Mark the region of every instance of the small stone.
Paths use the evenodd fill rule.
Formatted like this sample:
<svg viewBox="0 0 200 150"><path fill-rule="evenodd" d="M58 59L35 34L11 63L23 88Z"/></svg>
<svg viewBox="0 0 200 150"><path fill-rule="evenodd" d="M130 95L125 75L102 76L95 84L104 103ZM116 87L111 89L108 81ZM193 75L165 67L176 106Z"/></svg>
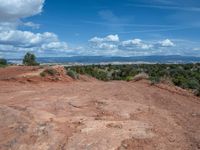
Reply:
<svg viewBox="0 0 200 150"><path fill-rule="evenodd" d="M124 143L121 145L125 148L129 147L128 146L128 144Z"/></svg>
<svg viewBox="0 0 200 150"><path fill-rule="evenodd" d="M195 117L198 115L196 113L192 113L192 116Z"/></svg>
<svg viewBox="0 0 200 150"><path fill-rule="evenodd" d="M174 137L170 137L169 140L171 142L175 142L175 138Z"/></svg>

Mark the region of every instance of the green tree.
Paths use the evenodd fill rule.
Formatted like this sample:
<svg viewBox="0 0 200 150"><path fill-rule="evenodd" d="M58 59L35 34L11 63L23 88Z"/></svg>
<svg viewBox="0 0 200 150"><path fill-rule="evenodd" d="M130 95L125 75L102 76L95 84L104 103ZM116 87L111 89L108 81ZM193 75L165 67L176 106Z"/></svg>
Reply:
<svg viewBox="0 0 200 150"><path fill-rule="evenodd" d="M27 52L24 57L23 62L24 65L31 66L35 66L40 64L36 62L36 56L33 54L29 52Z"/></svg>
<svg viewBox="0 0 200 150"><path fill-rule="evenodd" d="M0 65L7 65L7 60L2 58L0 58Z"/></svg>

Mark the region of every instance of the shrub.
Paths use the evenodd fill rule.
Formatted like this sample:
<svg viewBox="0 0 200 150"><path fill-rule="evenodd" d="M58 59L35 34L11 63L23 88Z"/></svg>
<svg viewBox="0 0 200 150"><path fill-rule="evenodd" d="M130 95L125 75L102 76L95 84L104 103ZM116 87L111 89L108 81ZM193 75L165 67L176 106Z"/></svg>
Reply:
<svg viewBox="0 0 200 150"><path fill-rule="evenodd" d="M1 60L0 58L0 67L3 67L7 65L7 60L2 58Z"/></svg>
<svg viewBox="0 0 200 150"><path fill-rule="evenodd" d="M199 97L200 97L200 87L199 89L195 89L194 92L195 95Z"/></svg>
<svg viewBox="0 0 200 150"><path fill-rule="evenodd" d="M149 78L151 82L151 85L154 85L159 83L160 82L160 78L156 76L157 77L151 77Z"/></svg>
<svg viewBox="0 0 200 150"><path fill-rule="evenodd" d="M71 78L75 79L79 79L79 75L74 71L72 70L68 70L67 72L67 76L68 74Z"/></svg>
<svg viewBox="0 0 200 150"><path fill-rule="evenodd" d="M134 79L133 78L132 76L127 76L126 79L126 81L130 81Z"/></svg>
<svg viewBox="0 0 200 150"><path fill-rule="evenodd" d="M107 81L109 81L109 77L107 72L105 71L100 70L96 72L93 77L95 77L100 80Z"/></svg>
<svg viewBox="0 0 200 150"><path fill-rule="evenodd" d="M29 52L27 53L26 53L23 60L23 64L29 66L36 66L40 64L36 62L36 58L35 55Z"/></svg>
<svg viewBox="0 0 200 150"><path fill-rule="evenodd" d="M149 78L148 74L144 73L140 73L136 75L135 75L133 79L135 81L143 80L144 79L148 79Z"/></svg>
<svg viewBox="0 0 200 150"><path fill-rule="evenodd" d="M47 75L54 76L58 74L58 73L55 69L51 68L47 68L49 69L45 69L42 73L41 71L40 76L45 77Z"/></svg>
<svg viewBox="0 0 200 150"><path fill-rule="evenodd" d="M173 82L176 86L185 87L186 89L185 85L186 86L187 79L181 75L178 76L173 78L172 82L173 80Z"/></svg>
<svg viewBox="0 0 200 150"><path fill-rule="evenodd" d="M96 65L76 66L66 67L67 70L73 70L77 73L82 74L86 74L96 78L100 80L108 81L109 80L124 80L128 81L132 80L132 76L134 81L136 81L144 79L149 79L152 83L153 84L159 83L160 82L170 84L175 84L175 85L186 89L190 89L194 91L196 95L200 95L200 63L195 63L197 64L141 64L119 65Z"/></svg>
<svg viewBox="0 0 200 150"><path fill-rule="evenodd" d="M46 75L46 73L45 72L41 72L40 75L41 77L45 77Z"/></svg>
<svg viewBox="0 0 200 150"><path fill-rule="evenodd" d="M192 89L199 89L200 87L200 85L198 81L193 79L191 80L189 80L187 86L187 88Z"/></svg>

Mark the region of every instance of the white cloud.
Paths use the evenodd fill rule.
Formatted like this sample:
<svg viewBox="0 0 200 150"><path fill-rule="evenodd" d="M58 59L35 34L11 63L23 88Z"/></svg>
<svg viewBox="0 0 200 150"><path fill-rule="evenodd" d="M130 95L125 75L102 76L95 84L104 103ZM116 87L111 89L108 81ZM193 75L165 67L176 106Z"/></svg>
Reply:
<svg viewBox="0 0 200 150"><path fill-rule="evenodd" d="M101 43L91 44L90 47L91 48L95 50L97 49L102 50L109 50L118 49L118 45L113 43L114 44L110 43L106 43L105 42Z"/></svg>
<svg viewBox="0 0 200 150"><path fill-rule="evenodd" d="M94 37L91 39L89 41L91 45L89 46L93 49L108 50L113 50L118 48L118 44L120 40L119 41L119 37L116 33L116 35L109 35L105 37L99 38L101 37Z"/></svg>
<svg viewBox="0 0 200 150"><path fill-rule="evenodd" d="M0 21L10 21L17 20L23 18L29 17L40 13L42 12L42 10L44 3L45 0L0 0Z"/></svg>
<svg viewBox="0 0 200 150"><path fill-rule="evenodd" d="M90 42L98 43L101 42L119 42L119 36L117 35L109 35L107 36L102 38L98 37L93 37L93 38L88 41Z"/></svg>
<svg viewBox="0 0 200 150"><path fill-rule="evenodd" d="M110 42L118 42L119 40L119 39L118 35L108 35L105 39L105 41Z"/></svg>
<svg viewBox="0 0 200 150"><path fill-rule="evenodd" d="M197 48L193 48L194 51L200 51L200 47L195 47Z"/></svg>
<svg viewBox="0 0 200 150"><path fill-rule="evenodd" d="M32 22L28 22L24 23L21 21L21 19L36 15L41 13L44 5L45 0L0 0L0 31L5 30L13 30L17 28L19 26L25 26L37 29L39 28L39 24L36 24Z"/></svg>
<svg viewBox="0 0 200 150"><path fill-rule="evenodd" d="M67 50L68 48L68 47L67 43L63 42L50 42L52 43L44 44L43 44L41 48L44 50L62 50L60 51L64 50Z"/></svg>
<svg viewBox="0 0 200 150"><path fill-rule="evenodd" d="M160 44L160 46L165 47L174 47L175 45L171 40L167 39L164 40L159 42L158 44Z"/></svg>
<svg viewBox="0 0 200 150"><path fill-rule="evenodd" d="M46 50L57 51L63 51L68 50L68 46L66 42L63 42L59 40L57 35L53 33L49 32L39 33L35 33L28 31L22 31L18 29L19 26L23 26L30 27L36 29L37 29L41 26L32 22L22 22L21 19L36 15L41 13L44 5L45 0L0 0L0 51L7 52L20 53L18 52L25 51L32 51L37 52Z"/></svg>
<svg viewBox="0 0 200 150"><path fill-rule="evenodd" d="M30 27L34 29L39 29L40 27L40 25L38 24L36 24L32 22L26 22L22 24L25 26Z"/></svg>
<svg viewBox="0 0 200 150"><path fill-rule="evenodd" d="M141 44L142 40L140 39L132 39L134 40L130 40L124 41L121 43L124 45L131 45L129 44L137 45Z"/></svg>
<svg viewBox="0 0 200 150"><path fill-rule="evenodd" d="M16 28L18 24L18 22L0 22L0 32L3 31L11 30L16 29Z"/></svg>
<svg viewBox="0 0 200 150"><path fill-rule="evenodd" d="M131 39L133 40L122 41L121 48L124 49L122 48L127 49L131 49L129 50L137 48L142 49L149 49L153 47L153 45L144 43L141 39Z"/></svg>
<svg viewBox="0 0 200 150"><path fill-rule="evenodd" d="M31 48L36 48L39 50L61 50L67 50L68 47L66 42L60 42L57 36L53 33L48 32L42 33L37 33L35 34L31 32L27 31L13 30L9 30L11 31L6 31L0 32L0 44L2 45L13 46L8 48L10 49L8 50L14 50L22 48L22 49L25 48L29 50L30 49L31 51Z"/></svg>
<svg viewBox="0 0 200 150"><path fill-rule="evenodd" d="M113 44L107 43L102 43L98 45L98 48L103 49L109 50L114 49L115 49L119 46Z"/></svg>
<svg viewBox="0 0 200 150"><path fill-rule="evenodd" d="M175 54L174 49L175 44L170 40L169 39L158 41L150 41L152 40L146 41L148 40L143 41L143 40L138 38L122 41L119 40L121 39L117 36L119 35L109 35L105 37L95 37L89 40L89 44L90 52L93 53L94 51L95 55L99 54L105 54L114 53L111 55L119 55L117 54L124 55L147 55L166 54Z"/></svg>
<svg viewBox="0 0 200 150"><path fill-rule="evenodd" d="M35 45L39 45L43 43L54 42L54 41L58 41L57 35L56 35L52 33L47 32L40 34L42 33L37 33L35 34L31 32L27 31L13 30L8 30L10 31L6 31L0 32L0 44L11 45L13 45L23 47L30 47Z"/></svg>
<svg viewBox="0 0 200 150"><path fill-rule="evenodd" d="M153 45L149 44L142 44L141 47L143 49L149 49L153 47Z"/></svg>

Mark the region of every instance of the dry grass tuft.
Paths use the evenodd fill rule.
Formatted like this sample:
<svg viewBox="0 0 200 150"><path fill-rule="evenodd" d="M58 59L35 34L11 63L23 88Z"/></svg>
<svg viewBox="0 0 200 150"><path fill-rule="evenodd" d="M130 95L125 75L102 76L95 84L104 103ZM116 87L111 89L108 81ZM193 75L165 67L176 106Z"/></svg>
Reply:
<svg viewBox="0 0 200 150"><path fill-rule="evenodd" d="M133 79L133 81L139 81L144 79L148 79L149 77L149 75L145 73L140 73L136 75L135 75Z"/></svg>

